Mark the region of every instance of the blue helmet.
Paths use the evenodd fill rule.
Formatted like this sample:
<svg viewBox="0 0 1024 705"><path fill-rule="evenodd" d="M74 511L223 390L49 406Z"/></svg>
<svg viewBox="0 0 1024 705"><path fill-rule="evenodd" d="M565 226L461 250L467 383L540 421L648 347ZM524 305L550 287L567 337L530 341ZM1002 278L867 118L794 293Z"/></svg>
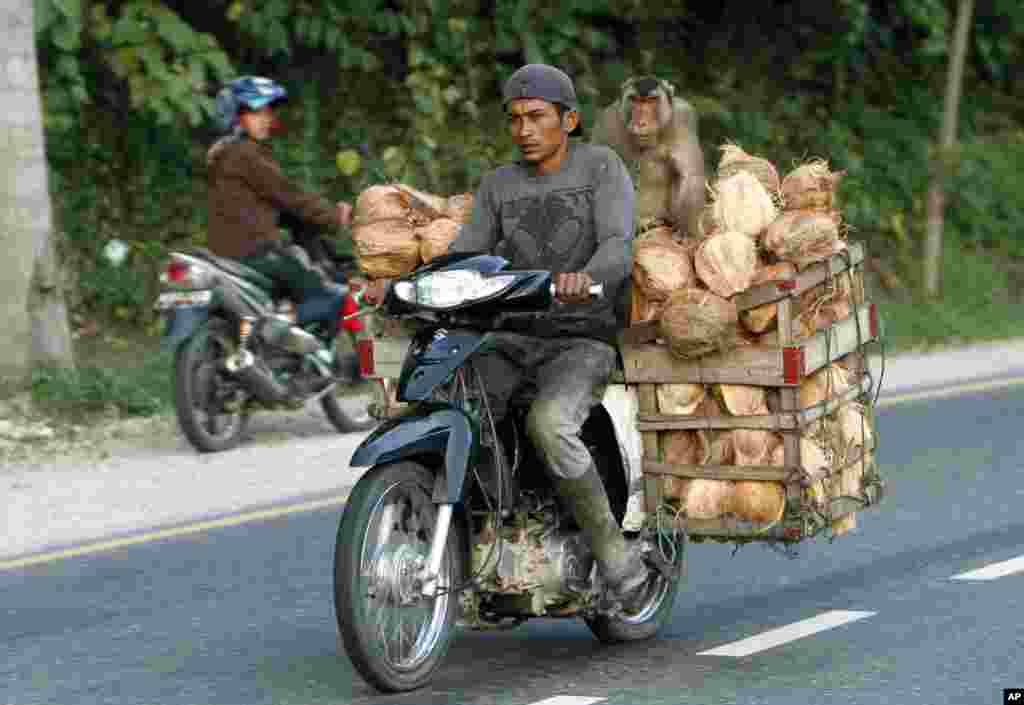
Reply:
<svg viewBox="0 0 1024 705"><path fill-rule="evenodd" d="M218 92L216 99L216 116L223 130L230 131L237 125L239 113L243 107L252 110L258 110L270 104L287 99L287 92L284 87L271 79L253 76L242 76L231 81Z"/></svg>

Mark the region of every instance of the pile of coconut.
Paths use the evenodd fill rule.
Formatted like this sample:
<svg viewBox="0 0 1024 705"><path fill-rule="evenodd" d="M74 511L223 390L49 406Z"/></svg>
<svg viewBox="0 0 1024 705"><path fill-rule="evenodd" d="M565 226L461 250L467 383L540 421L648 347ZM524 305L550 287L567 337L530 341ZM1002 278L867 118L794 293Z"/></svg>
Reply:
<svg viewBox="0 0 1024 705"><path fill-rule="evenodd" d="M353 236L357 260L361 269L371 278L393 278L409 273L421 265L447 252L461 225L469 222L472 209L473 194L467 193L444 197L420 191L406 184L373 185L359 195L353 213Z"/></svg>
<svg viewBox="0 0 1024 705"><path fill-rule="evenodd" d="M734 298L754 286L791 276L846 249L845 233L835 194L842 172L833 172L826 161L816 160L799 165L782 179L770 161L748 154L735 144L724 145L715 181L709 187L710 201L702 216L700 237L681 238L669 228L658 228L642 234L634 243L632 322L657 320L659 336L676 356L691 360L744 345L777 345L777 305L769 304L738 314ZM859 498L865 462L856 462L871 433L868 413L854 401L814 425L801 439L801 465L814 475L849 464L843 471L806 489L806 503L825 513L828 499L848 495ZM786 507L783 483L692 479L662 476L663 497L691 519L718 519L729 516L768 527L780 520ZM661 461L683 465L784 466L782 434L759 430L659 431ZM779 411L777 390L739 385L662 384L656 388L660 415L755 416ZM865 303L862 278L844 273L802 294L794 334L805 338L851 315L853 306ZM800 388L801 408L810 407L843 393L861 374L859 351L809 377ZM837 535L855 526L855 514L834 520L832 528Z"/></svg>

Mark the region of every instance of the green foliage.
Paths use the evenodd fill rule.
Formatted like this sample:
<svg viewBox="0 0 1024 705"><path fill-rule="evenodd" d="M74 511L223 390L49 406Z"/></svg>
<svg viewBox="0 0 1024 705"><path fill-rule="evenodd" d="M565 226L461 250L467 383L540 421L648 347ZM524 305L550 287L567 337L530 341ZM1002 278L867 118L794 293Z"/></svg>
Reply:
<svg viewBox="0 0 1024 705"><path fill-rule="evenodd" d="M847 173L842 182L843 212L855 232L913 281L923 230L930 161L942 105L947 51L956 5L945 0L843 0L827 7L805 0L785 4L734 0L717 4L596 0L412 0L398 4L381 0L228 0L208 4L134 0L35 0L55 208L71 269L79 274L74 307L112 314L129 307L132 321L150 324L156 267L168 248L205 241L205 149L215 135L208 120L213 88L236 73L256 73L280 78L295 98L282 112L291 129L274 147L287 174L334 199L353 199L369 185L398 179L443 194L473 190L486 170L515 156L505 128L499 89L504 78L525 61L559 64L574 77L586 127L628 76L651 72L672 80L700 114L700 134L709 168L717 164L719 144L731 140L774 161L783 172L808 157L823 157ZM1022 256L1020 177L1024 82L1016 68L1024 59L1024 6L1015 0L978 0L958 136L963 140L949 184L948 239L972 257ZM114 270L98 256L103 245L114 236L131 244L130 262Z"/></svg>
<svg viewBox="0 0 1024 705"><path fill-rule="evenodd" d="M32 399L43 408L56 413L71 416L87 417L97 412L112 408L126 416L149 416L168 411L171 405L171 374L172 356L168 353L152 353L137 366L114 368L91 366L69 369L38 368L32 373L31 386Z"/></svg>

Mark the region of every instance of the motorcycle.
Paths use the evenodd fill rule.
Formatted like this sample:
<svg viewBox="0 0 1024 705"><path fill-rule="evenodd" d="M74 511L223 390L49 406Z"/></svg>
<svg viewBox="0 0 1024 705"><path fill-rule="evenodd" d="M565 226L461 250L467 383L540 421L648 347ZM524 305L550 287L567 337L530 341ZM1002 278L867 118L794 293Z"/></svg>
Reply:
<svg viewBox="0 0 1024 705"><path fill-rule="evenodd" d="M669 618L682 575L684 536L642 527L625 535L654 571L638 610L626 611L604 586L588 543L559 498L525 432L527 404L515 402L502 422L495 424L482 378L474 367L475 356L488 350L492 331L516 329L516 322L544 312L554 304L554 288L549 271L506 271L507 260L486 254L454 254L440 257L392 283L380 307L380 315L401 321L413 330L397 384L397 401L406 403L397 416L384 420L355 451L350 465L369 468L352 490L339 523L334 563L334 602L339 631L349 657L362 677L382 692L409 691L426 685L442 664L458 625L472 629L512 628L531 618L582 618L599 641L617 643L652 637ZM620 526L626 513L629 483L626 462L608 411L599 404L583 426L581 435L596 463ZM603 294L600 285L590 295Z"/></svg>
<svg viewBox="0 0 1024 705"><path fill-rule="evenodd" d="M262 274L234 260L217 257L202 247L172 253L160 277L162 289L155 306L165 321L161 348L176 350L173 377L175 410L183 434L199 452L218 452L238 445L254 410L296 410L317 399L330 422L340 432L366 431L377 424L368 409L378 394L374 382L360 378L358 370L359 348L368 342L364 321L354 318L342 321L342 317L360 311L358 296L339 283L297 306L278 294L274 282Z"/></svg>

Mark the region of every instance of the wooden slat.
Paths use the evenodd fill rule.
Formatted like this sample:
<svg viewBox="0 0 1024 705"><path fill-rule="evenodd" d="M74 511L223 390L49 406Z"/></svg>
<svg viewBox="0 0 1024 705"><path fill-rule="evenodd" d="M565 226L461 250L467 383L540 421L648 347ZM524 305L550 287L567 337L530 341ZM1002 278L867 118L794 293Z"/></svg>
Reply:
<svg viewBox="0 0 1024 705"><path fill-rule="evenodd" d="M864 259L864 249L862 243L848 242L849 264L845 255L834 255L829 261L815 264L794 276L796 282L795 287L787 290L779 289L776 282L768 282L736 295L733 300L740 312L790 297L798 296L802 293L828 280L830 275L835 276L861 264Z"/></svg>
<svg viewBox="0 0 1024 705"><path fill-rule="evenodd" d="M782 377L782 355L779 348L764 346L743 346L727 353L706 356L696 360L683 360L673 355L666 346L650 344L621 346L624 365L624 378L629 383L698 383L705 384L718 383L778 386L784 384Z"/></svg>
<svg viewBox="0 0 1024 705"><path fill-rule="evenodd" d="M832 413L844 404L851 401L867 391L870 384L870 378L862 376L859 382L842 394L830 399L826 403L803 409L795 413L791 412L745 416L654 415L639 414L637 427L640 431L665 430L711 430L744 429L782 431L802 428L819 419Z"/></svg>
<svg viewBox="0 0 1024 705"><path fill-rule="evenodd" d="M651 320L635 323L621 331L619 335L620 345L637 345L645 343L654 342L658 337L658 320Z"/></svg>
<svg viewBox="0 0 1024 705"><path fill-rule="evenodd" d="M638 388L638 398L639 414L657 413L658 409L656 392L656 388L651 384L640 384ZM660 455L659 450L658 437L655 431L641 432L643 448L643 459L653 461L657 461Z"/></svg>
<svg viewBox="0 0 1024 705"><path fill-rule="evenodd" d="M870 305L860 306L856 316L852 315L838 322L826 330L820 331L801 343L804 350L804 375L810 375L832 362L841 358L872 340L870 328Z"/></svg>
<svg viewBox="0 0 1024 705"><path fill-rule="evenodd" d="M742 480L785 482L795 475L793 469L773 466L732 466L710 465L680 465L645 461L643 463L643 474L648 475L669 475L691 479Z"/></svg>
<svg viewBox="0 0 1024 705"><path fill-rule="evenodd" d="M801 537L802 528L799 523L780 522L772 526L766 527L762 525L740 520L733 517L724 517L719 519L695 519L687 518L681 522L689 535L725 538L754 538L766 541L791 541L796 537Z"/></svg>

